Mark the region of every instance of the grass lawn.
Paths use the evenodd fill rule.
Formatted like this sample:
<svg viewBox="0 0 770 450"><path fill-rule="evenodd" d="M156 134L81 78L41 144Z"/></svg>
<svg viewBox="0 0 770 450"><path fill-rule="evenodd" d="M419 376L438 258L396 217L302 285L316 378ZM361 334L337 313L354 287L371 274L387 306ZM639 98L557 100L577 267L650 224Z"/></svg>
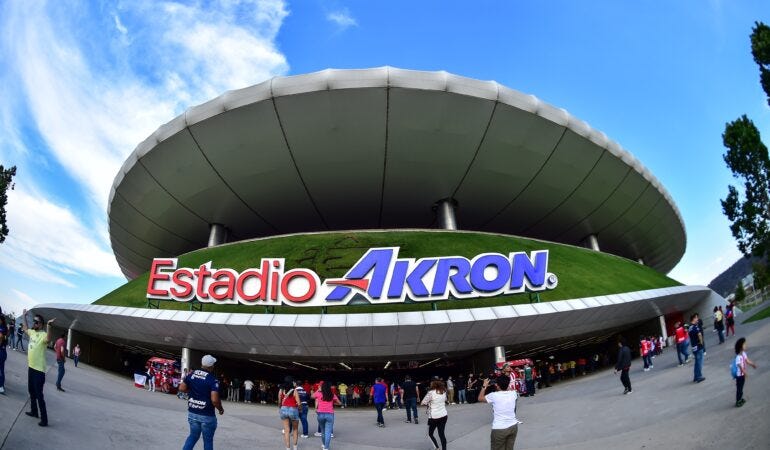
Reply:
<svg viewBox="0 0 770 450"><path fill-rule="evenodd" d="M196 267L211 260L214 268L230 268L240 271L252 267L258 267L261 257L286 258L286 270L301 267L315 270L321 278L340 277L371 247L400 246L399 257L458 256L472 257L485 252L498 252L504 254L515 251L550 250L548 271L558 276L559 282L557 289L540 293L540 301L552 301L620 293L680 285L681 284L650 268L621 257L565 245L516 237L464 232L435 231L389 231L385 232L336 232L267 238L202 249L179 256L179 267ZM146 291L149 275L145 273L94 302L96 304L147 308ZM448 309L515 304L531 302L528 293L477 299L435 301L436 309ZM432 303L406 303L400 304L335 306L327 308L327 313L359 313L432 310ZM257 306L204 304L204 311L255 313L269 312L267 308ZM320 313L322 308L279 306L269 310L276 313ZM189 304L163 300L159 306L164 309L189 310ZM161 257L171 257L175 255L157 255Z"/></svg>
<svg viewBox="0 0 770 450"><path fill-rule="evenodd" d="M743 323L747 323L756 321L764 319L770 317L770 304L760 311L756 313L746 320L743 321Z"/></svg>

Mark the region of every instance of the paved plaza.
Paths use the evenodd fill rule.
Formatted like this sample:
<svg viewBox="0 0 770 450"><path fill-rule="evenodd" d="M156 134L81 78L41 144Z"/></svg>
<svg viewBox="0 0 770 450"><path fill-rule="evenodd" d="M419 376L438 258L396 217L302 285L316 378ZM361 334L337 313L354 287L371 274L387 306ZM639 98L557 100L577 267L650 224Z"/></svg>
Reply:
<svg viewBox="0 0 770 450"><path fill-rule="evenodd" d="M674 350L668 349L654 360L654 370L644 373L639 359L633 361L631 376L634 393L622 396L622 386L611 370L565 382L541 391L534 397L520 399L518 413L521 421L516 449L658 449L767 449L770 440L770 319L751 324L737 325L738 335L748 337L750 357L759 365L757 370L750 369L745 391L748 402L743 408L734 408L735 387L729 372L735 338L728 338L726 345L717 346L716 334L708 330L703 384L692 384L692 366L678 367ZM48 371L45 390L50 426L45 428L38 427L37 421L24 415L29 408L26 389L26 354L10 351L6 367L6 396L0 396L0 447L10 449L180 449L187 434L186 403L174 396L148 392L133 387L132 380L82 364L76 369L69 360L63 385L67 392L57 392L54 383L56 375L55 365ZM431 450L424 420L418 425L404 423L404 410L385 412L386 429L375 427L376 412L370 408L337 410L332 449L348 450L401 449ZM220 416L214 447L232 449L282 449L282 443L277 408L273 406L224 402L225 416ZM450 406L447 430L449 448L468 450L489 448L490 407L484 404ZM300 448L320 449L320 438L300 439ZM317 424L312 410L309 416L311 430Z"/></svg>

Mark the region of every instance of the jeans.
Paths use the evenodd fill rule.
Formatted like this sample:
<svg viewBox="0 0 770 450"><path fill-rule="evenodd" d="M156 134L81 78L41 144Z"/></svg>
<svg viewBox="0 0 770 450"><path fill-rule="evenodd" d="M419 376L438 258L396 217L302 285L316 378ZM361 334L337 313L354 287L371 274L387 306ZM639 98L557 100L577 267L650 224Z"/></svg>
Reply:
<svg viewBox="0 0 770 450"><path fill-rule="evenodd" d="M184 445L183 450L192 450L202 434L203 436L203 440L204 450L213 450L213 439L217 426L217 420L216 416L206 416L188 412L188 421L190 428L190 433Z"/></svg>
<svg viewBox="0 0 770 450"><path fill-rule="evenodd" d="M324 448L329 449L330 447L331 435L333 430L334 418L334 413L318 413L318 420L322 430L322 441Z"/></svg>
<svg viewBox="0 0 770 450"><path fill-rule="evenodd" d="M694 369L694 381L697 381L703 378L702 372L703 360L703 355L704 351L702 348L698 348L698 349L694 351L695 360Z"/></svg>
<svg viewBox="0 0 770 450"><path fill-rule="evenodd" d="M417 399L414 397L404 399L407 416L407 420L412 420L412 412L414 415L414 419L416 420L418 419L417 404Z"/></svg>
<svg viewBox="0 0 770 450"><path fill-rule="evenodd" d="M340 399L342 408L347 407L347 394L340 394Z"/></svg>
<svg viewBox="0 0 770 450"><path fill-rule="evenodd" d="M7 351L5 346L1 347L0 348L0 387L4 387L5 377L4 369L6 360L7 358Z"/></svg>
<svg viewBox="0 0 770 450"><path fill-rule="evenodd" d="M304 403L300 405L298 410L299 414L299 419L301 423L303 432L302 433L303 437L308 435L308 423L307 419L308 411L308 404Z"/></svg>
<svg viewBox="0 0 770 450"><path fill-rule="evenodd" d="M736 377L736 403L740 401L743 397L743 390L745 382L745 376L740 376Z"/></svg>
<svg viewBox="0 0 770 450"><path fill-rule="evenodd" d="M458 403L466 403L466 391L465 389L462 389L458 390Z"/></svg>
<svg viewBox="0 0 770 450"><path fill-rule="evenodd" d="M679 362L680 365L684 363L688 358L687 346L686 342L681 342L683 343L678 343L676 344L677 350L677 355Z"/></svg>
<svg viewBox="0 0 770 450"><path fill-rule="evenodd" d="M78 365L79 360L79 356L78 355L74 355L76 356L73 356L74 366L77 367Z"/></svg>
<svg viewBox="0 0 770 450"><path fill-rule="evenodd" d="M13 347L15 348L20 347L22 351L25 351L23 339L23 335L17 335L17 347Z"/></svg>
<svg viewBox="0 0 770 450"><path fill-rule="evenodd" d="M42 423L47 424L48 422L46 405L44 399L43 390L45 382L45 373L34 369L30 367L28 370L28 389L30 396L30 400L31 412L33 416L38 416L38 411Z"/></svg>
<svg viewBox="0 0 770 450"><path fill-rule="evenodd" d="M57 359L58 370L58 374L56 384L57 388L61 389L61 384L63 377L65 373L65 368L64 366L65 362L64 360L58 361Z"/></svg>
<svg viewBox="0 0 770 450"><path fill-rule="evenodd" d="M722 328L718 328L717 331L718 331L719 343L721 344L725 342L724 329Z"/></svg>
<svg viewBox="0 0 770 450"><path fill-rule="evenodd" d="M377 411L377 423L380 424L384 424L384 418L382 412L385 407L386 403L382 402L384 403L375 402L374 405Z"/></svg>

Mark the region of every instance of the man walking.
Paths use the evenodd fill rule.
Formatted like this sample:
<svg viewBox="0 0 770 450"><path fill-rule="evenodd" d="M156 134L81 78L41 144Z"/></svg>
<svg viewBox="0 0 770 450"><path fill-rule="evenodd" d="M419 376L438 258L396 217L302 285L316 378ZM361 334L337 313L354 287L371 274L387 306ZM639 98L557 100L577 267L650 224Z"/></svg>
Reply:
<svg viewBox="0 0 770 450"><path fill-rule="evenodd" d="M58 391L65 392L61 385L63 377L65 373L66 351L66 345L65 334L61 334L60 338L56 341L54 345L54 349L56 354L56 359L58 367L58 374L56 384Z"/></svg>
<svg viewBox="0 0 770 450"><path fill-rule="evenodd" d="M689 361L689 353L687 349L687 333L681 323L677 321L675 324L675 334L677 354L678 359L680 367Z"/></svg>
<svg viewBox="0 0 770 450"><path fill-rule="evenodd" d="M215 407L221 416L224 412L219 394L219 383L213 372L213 368L216 360L212 355L205 355L201 361L201 369L189 372L178 388L183 392L189 393L188 406L188 420L190 431L182 450L192 450L202 434L203 438L204 450L213 450L213 439L217 426L217 419L214 411Z"/></svg>
<svg viewBox="0 0 770 450"><path fill-rule="evenodd" d="M387 402L387 385L383 382L383 378L376 378L375 383L372 387L370 395L370 402L373 402L377 412L377 425L380 427L385 427L384 418L382 412Z"/></svg>
<svg viewBox="0 0 770 450"><path fill-rule="evenodd" d="M705 380L702 374L703 359L704 351L704 339L702 329L699 324L699 315L696 313L691 316L691 324L689 330L689 336L695 361L694 368L694 378L692 382L699 383Z"/></svg>
<svg viewBox="0 0 770 450"><path fill-rule="evenodd" d="M632 393L632 389L629 374L631 359L631 354L630 349L627 345L625 338L621 337L618 343L619 350L615 370L616 375L619 370L621 373L620 380L624 387L624 395Z"/></svg>
<svg viewBox="0 0 770 450"><path fill-rule="evenodd" d="M403 391L403 395L407 416L406 423L412 423L412 413L414 416L414 423L418 425L417 399L419 396L419 388L409 375L407 375L402 386Z"/></svg>
<svg viewBox="0 0 770 450"><path fill-rule="evenodd" d="M44 427L48 425L48 419L46 406L43 394L43 389L45 382L45 373L47 368L45 357L45 351L48 343L52 337L52 329L51 325L55 320L55 318L48 321L46 325L47 331L42 331L44 321L42 316L38 314L34 315L32 329L28 327L26 318L27 310L25 309L22 315L22 324L23 332L27 334L29 339L28 350L28 389L30 396L30 401L31 411L24 413L31 417L40 418L38 425Z"/></svg>

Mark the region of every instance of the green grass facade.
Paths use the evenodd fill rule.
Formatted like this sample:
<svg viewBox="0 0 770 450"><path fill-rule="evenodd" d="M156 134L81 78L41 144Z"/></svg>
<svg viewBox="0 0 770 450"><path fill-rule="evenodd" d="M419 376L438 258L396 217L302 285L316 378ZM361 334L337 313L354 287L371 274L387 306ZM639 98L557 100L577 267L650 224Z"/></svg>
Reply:
<svg viewBox="0 0 770 450"><path fill-rule="evenodd" d="M559 277L558 286L553 290L539 293L540 301L554 301L636 291L680 285L681 284L652 269L621 257L571 246L510 236L468 232L434 231L352 231L284 236L234 243L213 248L206 248L179 256L179 267L196 267L211 260L214 268L229 268L239 271L252 267L259 267L260 258L286 258L286 270L301 267L315 270L322 279L341 276L371 247L400 246L399 257L463 256L471 258L481 253L494 252L505 254L519 251L550 250L548 271ZM530 303L530 294L518 294L484 298L398 304L333 306L326 308L326 313L360 313L427 310L435 309L449 309ZM149 274L145 273L96 301L95 304L144 308L148 306L146 292ZM268 309L260 306L204 304L204 311L252 313L320 313L322 308L282 306ZM189 309L189 303L163 301L159 304L162 309ZM155 255L159 257L173 257L177 255Z"/></svg>

